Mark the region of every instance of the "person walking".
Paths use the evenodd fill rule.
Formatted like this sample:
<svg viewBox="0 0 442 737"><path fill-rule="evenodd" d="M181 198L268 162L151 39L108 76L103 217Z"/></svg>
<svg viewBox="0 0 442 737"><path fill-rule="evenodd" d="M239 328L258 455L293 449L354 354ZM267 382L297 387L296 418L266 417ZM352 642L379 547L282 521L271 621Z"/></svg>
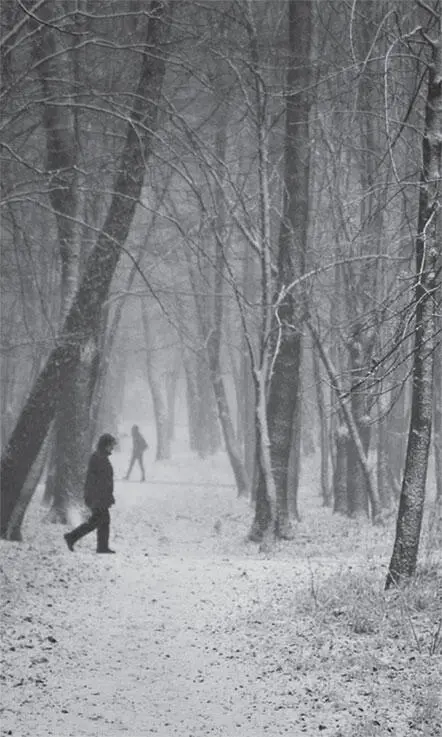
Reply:
<svg viewBox="0 0 442 737"><path fill-rule="evenodd" d="M138 425L133 425L132 430L132 456L130 462L129 468L125 477L125 480L129 480L129 476L136 461L138 461L142 475L141 482L145 481L145 471L143 461L143 453L148 448L148 444L139 430Z"/></svg>
<svg viewBox="0 0 442 737"><path fill-rule="evenodd" d="M74 544L81 538L96 529L97 533L97 553L116 553L109 546L110 518L109 508L115 503L113 483L113 468L109 458L115 447L117 442L112 435L105 433L99 438L96 449L90 457L88 465L84 490L84 502L91 511L89 519L70 532L65 534L64 538L70 551L74 551Z"/></svg>

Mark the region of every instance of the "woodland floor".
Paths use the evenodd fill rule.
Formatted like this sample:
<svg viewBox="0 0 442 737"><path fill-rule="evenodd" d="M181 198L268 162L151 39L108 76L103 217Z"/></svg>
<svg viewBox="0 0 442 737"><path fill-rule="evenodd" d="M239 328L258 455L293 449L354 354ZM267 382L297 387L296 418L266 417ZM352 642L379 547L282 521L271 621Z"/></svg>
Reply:
<svg viewBox="0 0 442 737"><path fill-rule="evenodd" d="M190 737L268 737L323 734L327 737L439 737L442 733L442 653L441 649L442 569L441 546L424 528L418 578L407 590L384 593L383 587L394 536L394 519L383 528L339 518L321 506L314 460L305 463L299 505L303 520L296 527L296 538L265 554L245 539L253 516L248 501L237 499L225 456L200 462L184 452L169 463L154 463L149 450L146 483L116 481L117 504L112 511L111 545L117 549L117 556L96 556L94 534L83 539L70 554L61 536L66 529L45 522L37 493L24 523L24 543L0 542L2 593L1 617L3 654L0 734L18 737L147 737L151 735ZM117 478L123 477L128 457L124 450L112 456Z"/></svg>

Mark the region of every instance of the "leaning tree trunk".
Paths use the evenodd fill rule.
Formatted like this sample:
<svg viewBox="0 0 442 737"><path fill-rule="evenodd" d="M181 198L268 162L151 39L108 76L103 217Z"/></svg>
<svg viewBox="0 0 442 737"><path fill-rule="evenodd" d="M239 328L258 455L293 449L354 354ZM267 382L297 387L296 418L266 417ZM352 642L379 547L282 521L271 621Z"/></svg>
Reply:
<svg viewBox="0 0 442 737"><path fill-rule="evenodd" d="M2 456L1 465L1 506L0 535L5 536L14 506L48 431L64 386L87 352L95 352L102 308L121 254L121 246L125 242L143 186L146 162L149 156L158 114L158 104L165 67L164 58L160 52L151 55L150 48L159 46L169 25L165 20L166 3L153 0L147 28L146 50L143 54L139 81L130 115L130 121L114 187L114 194L102 230L88 259L83 277L59 338L33 388Z"/></svg>
<svg viewBox="0 0 442 737"><path fill-rule="evenodd" d="M386 588L400 584L414 575L416 568L424 504L426 479L431 436L433 397L433 353L435 345L435 300L442 259L440 237L437 232L438 212L440 205L440 197L442 138L442 37L439 20L438 39L432 44L432 62L429 67L429 81L427 97L425 131L423 139L423 168L420 185L418 232L416 240L416 265L417 281L415 291L416 309L414 335L415 339L413 364L411 417L405 466L397 521L395 541L386 581Z"/></svg>
<svg viewBox="0 0 442 737"><path fill-rule="evenodd" d="M22 526L24 518L30 502L44 474L51 443L51 432L49 432L31 469L27 477L17 502L14 507L12 514L10 518L6 534L6 540L22 542Z"/></svg>

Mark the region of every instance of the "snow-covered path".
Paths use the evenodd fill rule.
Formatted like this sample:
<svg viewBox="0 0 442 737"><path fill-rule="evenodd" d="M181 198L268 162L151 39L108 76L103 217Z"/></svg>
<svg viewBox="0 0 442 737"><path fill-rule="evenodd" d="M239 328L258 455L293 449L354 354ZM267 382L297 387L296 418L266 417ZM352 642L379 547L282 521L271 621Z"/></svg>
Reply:
<svg viewBox="0 0 442 737"><path fill-rule="evenodd" d="M355 735L350 719L361 719L359 709L373 703L373 693L356 686L355 697L333 697L334 683L320 661L330 654L329 634L311 618L316 594L325 579L357 568L359 554L362 566L368 566L364 538L375 534L369 525L357 531L359 548L349 560L345 547L338 553L342 528L334 530L310 488L311 516L298 529L297 539L266 557L244 539L252 517L248 502L237 499L224 457L189 465L188 457L166 465L154 464L147 484L116 482L117 503L112 513L111 545L118 550L115 556L96 556L93 534L83 539L71 554L63 544L61 527L40 523L42 512L36 498L26 521L24 544L1 543L3 582L4 667L2 673L2 702L1 735L20 737L104 737L161 735L239 737L316 735L325 729L334 737ZM125 459L116 455L114 464L121 479Z"/></svg>
<svg viewBox="0 0 442 737"><path fill-rule="evenodd" d="M84 735L188 735L273 734L276 723L281 722L281 735L290 724L284 711L290 708L276 664L259 646L266 621L257 619L267 603L259 598L275 575L284 578L281 562L265 560L243 540L251 517L248 503L237 501L233 488L215 472L213 486L204 486L199 476L194 484L176 484L176 479L158 478L151 484L116 482L117 505L113 512L112 543L118 551L116 556L95 556L93 535L86 537L71 555L64 546L60 528L49 525L37 526L34 517L42 513L35 504L25 528L26 543L5 547L4 569L14 614L3 621L17 630L17 639L5 658L16 680L6 691L1 734L68 737ZM280 701L274 704L274 687L267 692L266 680L278 673ZM15 581L8 578L8 559L13 564ZM213 529L214 521L222 522L220 533ZM292 579L295 572L291 565L286 574ZM268 673L262 673L265 659ZM171 467L162 472L171 475Z"/></svg>

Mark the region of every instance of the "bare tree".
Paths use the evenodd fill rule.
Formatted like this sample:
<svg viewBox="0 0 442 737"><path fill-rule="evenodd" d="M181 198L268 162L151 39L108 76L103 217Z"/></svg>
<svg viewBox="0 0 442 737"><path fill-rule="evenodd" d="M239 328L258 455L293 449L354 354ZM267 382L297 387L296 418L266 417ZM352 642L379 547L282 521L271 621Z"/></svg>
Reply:
<svg viewBox="0 0 442 737"><path fill-rule="evenodd" d="M158 114L158 104L165 68L165 60L160 48L170 25L167 3L153 0L151 4L139 80L129 118L130 120L109 210L95 247L89 256L81 283L56 346L51 353L33 388L2 456L1 469L1 534L5 535L12 511L34 461L39 452L54 415L59 397L69 376L80 365L86 365L96 360L98 335L102 306L106 298L113 275L121 255L121 248L126 240L143 183ZM152 47L159 50L153 55L149 52Z"/></svg>
<svg viewBox="0 0 442 737"><path fill-rule="evenodd" d="M394 545L386 581L386 588L402 583L415 574L424 505L426 480L431 437L433 398L433 363L435 344L435 310L437 289L442 267L440 235L437 231L441 194L442 114L442 42L440 13L435 3L434 7L425 5L432 16L435 38L423 34L431 49L431 57L428 67L428 88L426 106L425 129L423 133L423 160L419 196L419 208L418 229L416 240L416 263L414 348L411 416L407 450Z"/></svg>

